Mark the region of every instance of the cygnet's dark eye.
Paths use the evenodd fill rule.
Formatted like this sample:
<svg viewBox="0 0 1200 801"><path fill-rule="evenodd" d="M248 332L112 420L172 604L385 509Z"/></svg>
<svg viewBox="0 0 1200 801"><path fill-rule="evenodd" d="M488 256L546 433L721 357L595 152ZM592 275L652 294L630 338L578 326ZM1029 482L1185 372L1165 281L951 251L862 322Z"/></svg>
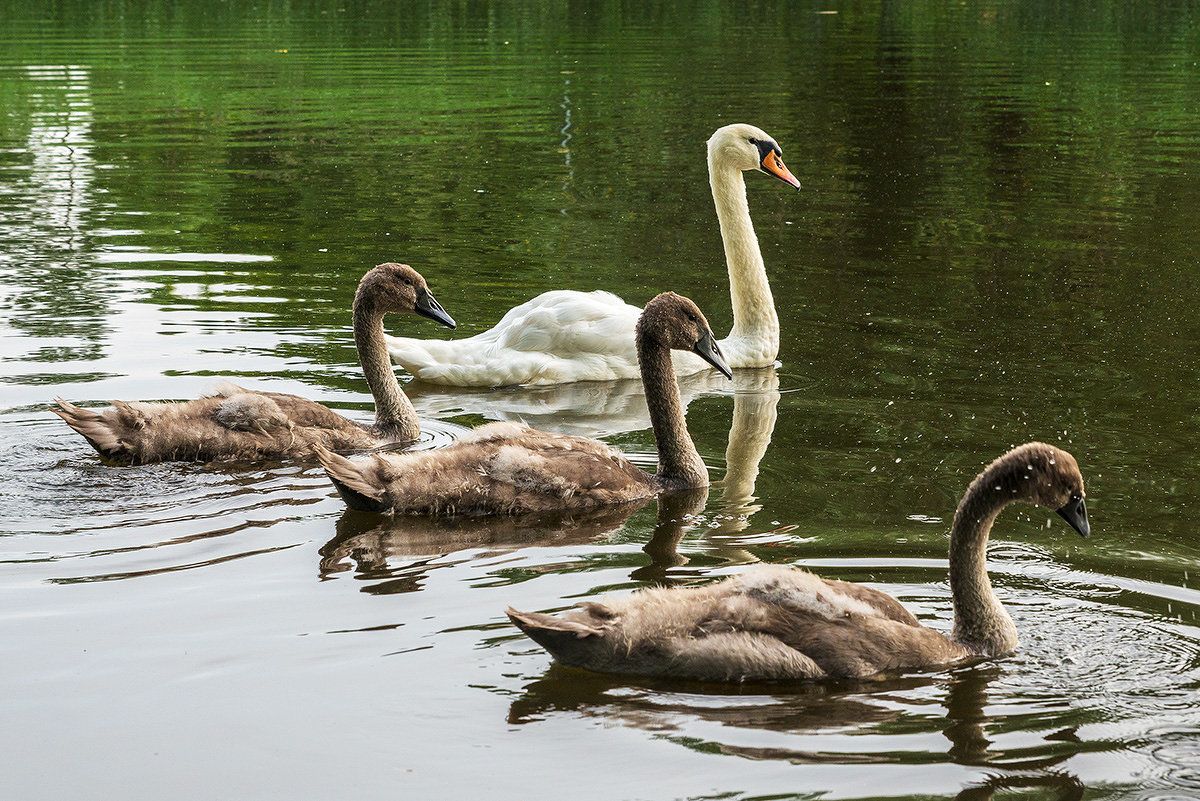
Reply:
<svg viewBox="0 0 1200 801"><path fill-rule="evenodd" d="M413 281L409 278L404 278L404 283L409 286L413 286Z"/></svg>
<svg viewBox="0 0 1200 801"><path fill-rule="evenodd" d="M688 312L687 316L690 321L694 322L698 322L698 321L697 317L693 314Z"/></svg>

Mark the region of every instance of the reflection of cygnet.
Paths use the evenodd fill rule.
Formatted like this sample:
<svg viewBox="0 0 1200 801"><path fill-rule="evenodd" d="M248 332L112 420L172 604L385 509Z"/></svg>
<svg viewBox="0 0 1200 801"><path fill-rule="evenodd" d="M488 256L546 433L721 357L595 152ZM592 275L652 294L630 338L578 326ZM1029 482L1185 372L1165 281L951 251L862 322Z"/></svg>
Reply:
<svg viewBox="0 0 1200 801"><path fill-rule="evenodd" d="M631 578L668 585L667 574L669 569L686 564L689 560L678 552L678 546L687 532L695 527L694 517L704 511L708 497L709 489L705 487L676 493L665 494L659 497L656 525L650 538L643 549L651 558L650 564L635 570L631 573Z"/></svg>
<svg viewBox="0 0 1200 801"><path fill-rule="evenodd" d="M618 724L659 734L666 731L681 735L702 727L723 755L746 757L756 763L811 764L813 752L796 748L792 736L762 736L766 733L811 735L826 729L843 732L849 728L861 728L863 732L875 732L880 725L902 718L896 706L871 700L888 697L875 682L863 693L851 692L846 682L832 689L818 684L789 686L786 692L774 692L767 686L760 692L721 696L704 689L694 692L627 692L628 680L550 669L543 678L527 683L508 709L508 723L517 724L561 717L596 719L606 726ZM890 681L882 687L909 692L936 684L940 676L919 676ZM748 739L751 745L739 744Z"/></svg>
<svg viewBox="0 0 1200 801"><path fill-rule="evenodd" d="M966 787L955 797L957 801L989 801L998 790L1043 788L1037 797L1052 797L1060 801L1077 801L1083 797L1085 788L1078 777L1058 767L1077 754L1073 749L1060 747L1066 743L1079 741L1073 727L1053 732L1043 739L1056 742L1051 748L1029 748L1024 759L1016 758L1009 748L989 749L992 744L984 724L990 721L987 711L989 685L1005 673L998 665L988 664L969 669L957 671L948 678L945 704L947 725L941 731L952 743L947 755L956 764L994 768L999 775L986 775L980 784ZM1014 771L1032 771L1028 774L1015 774Z"/></svg>
<svg viewBox="0 0 1200 801"><path fill-rule="evenodd" d="M563 546L587 543L620 528L631 515L643 506L644 502L580 511L567 511L500 517L464 517L441 519L413 516L391 518L347 509L337 523L335 536L318 550L321 557L319 571L322 578L350 569L351 560L359 572L375 572L388 569L389 559L436 556L472 548L506 549L532 545L541 546Z"/></svg>

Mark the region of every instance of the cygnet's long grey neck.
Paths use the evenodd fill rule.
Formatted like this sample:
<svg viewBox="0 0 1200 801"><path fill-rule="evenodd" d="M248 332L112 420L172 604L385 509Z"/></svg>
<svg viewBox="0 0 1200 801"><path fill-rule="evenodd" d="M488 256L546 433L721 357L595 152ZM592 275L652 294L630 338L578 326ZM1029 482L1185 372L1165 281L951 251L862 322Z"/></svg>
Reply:
<svg viewBox="0 0 1200 801"><path fill-rule="evenodd" d="M641 371L651 423L655 438L659 460L657 477L665 489L677 489L708 486L707 470L689 435L678 387L671 361L669 348L649 337L639 336L637 344Z"/></svg>
<svg viewBox="0 0 1200 801"><path fill-rule="evenodd" d="M420 433L419 422L415 409L402 390L391 365L384 337L383 314L369 298L364 298L361 293L355 297L353 320L355 342L364 374L375 403L375 425L382 436L400 441L417 439Z"/></svg>
<svg viewBox="0 0 1200 801"><path fill-rule="evenodd" d="M952 639L976 653L984 655L1001 655L1015 650L1018 640L1015 625L993 590L986 566L987 548L990 530L999 512L1011 501L993 488L994 481L984 475L974 481L957 509L951 529L949 555L949 575L954 607L954 624Z"/></svg>

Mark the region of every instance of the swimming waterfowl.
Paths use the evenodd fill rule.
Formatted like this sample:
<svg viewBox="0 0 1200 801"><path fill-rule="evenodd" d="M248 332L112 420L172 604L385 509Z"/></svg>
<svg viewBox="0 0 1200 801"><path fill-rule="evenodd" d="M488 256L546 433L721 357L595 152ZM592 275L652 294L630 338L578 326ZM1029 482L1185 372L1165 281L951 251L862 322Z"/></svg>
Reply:
<svg viewBox="0 0 1200 801"><path fill-rule="evenodd" d="M58 398L52 411L86 439L106 461L122 464L142 464L166 461L202 461L264 459L306 455L314 445L337 450L360 449L416 439L421 431L416 413L400 387L387 356L382 320L386 313L415 313L452 328L456 323L434 299L422 275L406 264L386 263L374 267L361 279L353 304L353 330L360 361L376 405L375 422L370 427L350 420L320 404L294 395L245 389L229 382L220 382L212 395L189 401L160 403L113 401L113 408L94 412Z"/></svg>
<svg viewBox="0 0 1200 801"><path fill-rule="evenodd" d="M821 578L803 569L764 565L704 587L647 589L608 602L585 602L561 616L506 610L511 621L563 664L606 673L718 681L868 678L949 665L973 658L1003 656L1019 644L1015 626L993 590L986 569L986 548L990 529L999 512L1014 501L1052 508L1085 538L1090 533L1082 478L1074 457L1053 445L1035 442L1016 447L991 463L970 485L955 513L950 535L949 570L955 621L950 637L924 626L892 596L859 584Z"/></svg>

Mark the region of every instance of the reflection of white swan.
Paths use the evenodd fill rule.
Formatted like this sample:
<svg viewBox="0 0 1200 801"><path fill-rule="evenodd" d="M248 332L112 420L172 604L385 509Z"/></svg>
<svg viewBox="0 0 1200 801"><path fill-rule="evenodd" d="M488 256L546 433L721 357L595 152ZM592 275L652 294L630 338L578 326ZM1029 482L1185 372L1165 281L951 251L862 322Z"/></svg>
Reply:
<svg viewBox="0 0 1200 801"><path fill-rule="evenodd" d="M755 504L754 492L760 464L771 441L777 415L777 407L781 396L778 387L778 376L773 368L745 373L746 380L735 389L733 413L726 453L726 475L719 485L724 489L723 500L726 514L737 513L743 520L761 508Z"/></svg>
<svg viewBox="0 0 1200 801"><path fill-rule="evenodd" d="M421 418L442 419L458 415L477 415L485 419L527 423L538 430L597 438L650 428L650 422L641 380L624 380L579 382L557 385L487 389L465 388L448 389L418 381L407 383L405 390ZM697 397L707 394L764 394L779 386L774 367L735 371L732 383L719 373L708 371L677 377L681 398L685 408ZM674 353L673 360L684 354Z"/></svg>
<svg viewBox="0 0 1200 801"><path fill-rule="evenodd" d="M956 512L950 535L950 581L956 621L950 638L924 626L894 598L864 585L822 579L806 571L774 565L757 567L737 576L703 587L651 589L605 603L585 602L579 611L556 616L507 610L511 621L564 664L610 673L726 681L836 678L860 678L953 664L967 659L1008 654L1018 645L1015 626L991 587L986 568L986 547L992 522L1009 503L1022 502L1054 509L1085 537L1089 533L1081 474L1071 454L1044 443L1027 443L997 458L971 483Z"/></svg>
<svg viewBox="0 0 1200 801"><path fill-rule="evenodd" d="M509 311L493 329L462 340L424 340L389 337L391 357L421 381L461 386L499 386L633 378L639 374L633 334L640 310L610 293L558 290L545 293ZM770 136L752 125L736 124L721 128L707 141L710 184L720 224L729 274L734 323L731 333L719 344L731 367L760 367L773 364L779 348L779 326L762 257L749 213L742 171L759 170L798 188L799 183L782 162L780 148ZM687 374L706 369L699 358L683 356L675 360L677 372Z"/></svg>

